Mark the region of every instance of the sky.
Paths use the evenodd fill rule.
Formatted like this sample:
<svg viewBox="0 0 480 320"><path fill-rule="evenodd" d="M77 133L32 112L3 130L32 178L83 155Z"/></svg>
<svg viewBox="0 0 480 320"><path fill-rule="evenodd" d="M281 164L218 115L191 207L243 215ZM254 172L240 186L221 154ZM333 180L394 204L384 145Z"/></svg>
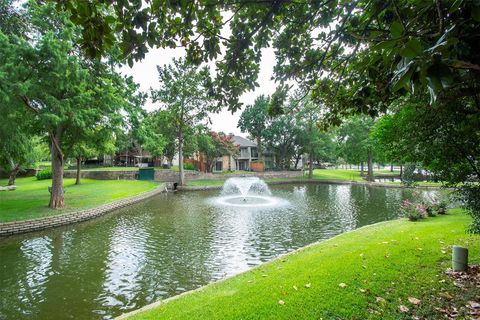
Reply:
<svg viewBox="0 0 480 320"><path fill-rule="evenodd" d="M157 89L159 85L158 80L157 65L163 65L171 63L173 58L179 58L185 56L185 50L182 48L174 49L152 49L148 52L143 60L135 63L131 69L127 64L120 68L120 72L133 77L134 81L138 83L141 91L148 92L150 88ZM260 86L254 91L244 93L240 100L245 106L253 103L256 97L262 94L271 95L275 90L276 86L275 82L271 79L275 62L274 50L270 47L262 50L262 59L260 65L260 70L257 82ZM246 137L248 133L241 133L237 125L241 112L240 110L233 114L224 107L220 113L211 115L212 124L211 129L218 132L231 133ZM159 105L148 101L144 107L146 110L151 111L159 108ZM215 65L212 63L209 64L211 68Z"/></svg>

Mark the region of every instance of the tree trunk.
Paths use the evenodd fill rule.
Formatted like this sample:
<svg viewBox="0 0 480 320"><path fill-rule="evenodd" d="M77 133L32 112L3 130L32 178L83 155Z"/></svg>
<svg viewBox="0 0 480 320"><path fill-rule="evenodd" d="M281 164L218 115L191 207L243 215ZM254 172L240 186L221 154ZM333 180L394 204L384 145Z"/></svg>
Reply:
<svg viewBox="0 0 480 320"><path fill-rule="evenodd" d="M183 157L183 142L184 144L183 137L183 132L180 130L178 135L179 143L178 149L179 153L179 184L180 186L184 186L185 185L184 176Z"/></svg>
<svg viewBox="0 0 480 320"><path fill-rule="evenodd" d="M76 176L76 180L75 184L78 185L81 183L81 158L79 157L76 158L77 163Z"/></svg>
<svg viewBox="0 0 480 320"><path fill-rule="evenodd" d="M403 175L403 165L400 165L400 177L404 176Z"/></svg>
<svg viewBox="0 0 480 320"><path fill-rule="evenodd" d="M394 167L392 163L390 167L390 172L393 172L394 171Z"/></svg>
<svg viewBox="0 0 480 320"><path fill-rule="evenodd" d="M364 164L362 161L361 164L360 170L361 176L363 176L364 170Z"/></svg>
<svg viewBox="0 0 480 320"><path fill-rule="evenodd" d="M52 136L50 137L51 142L52 166L52 183L49 207L55 209L64 208L64 196L63 183L64 163L64 159L62 151L60 149L60 138Z"/></svg>
<svg viewBox="0 0 480 320"><path fill-rule="evenodd" d="M262 160L263 161L262 155L263 157L263 152L261 144L261 138L259 135L256 140L257 140L257 146L258 160Z"/></svg>
<svg viewBox="0 0 480 320"><path fill-rule="evenodd" d="M373 155L372 150L370 147L368 150L368 161L367 165L368 167L367 180L370 181L374 181L373 170Z"/></svg>
<svg viewBox="0 0 480 320"><path fill-rule="evenodd" d="M309 165L308 178L311 179L313 178L313 156L311 152L309 155Z"/></svg>
<svg viewBox="0 0 480 320"><path fill-rule="evenodd" d="M299 168L298 167L298 164L300 160L301 156L302 155L297 155L295 159L295 169Z"/></svg>
<svg viewBox="0 0 480 320"><path fill-rule="evenodd" d="M8 186L16 185L15 184L16 177L20 169L20 166L18 164L14 166L14 167L10 172L8 184Z"/></svg>

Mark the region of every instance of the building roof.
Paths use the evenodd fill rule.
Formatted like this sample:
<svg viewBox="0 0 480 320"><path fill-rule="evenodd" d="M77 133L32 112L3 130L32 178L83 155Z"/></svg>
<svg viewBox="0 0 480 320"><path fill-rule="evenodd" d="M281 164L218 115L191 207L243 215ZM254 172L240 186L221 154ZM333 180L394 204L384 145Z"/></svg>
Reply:
<svg viewBox="0 0 480 320"><path fill-rule="evenodd" d="M238 145L241 147L256 147L257 145L256 143L243 137L234 135L232 138L234 144Z"/></svg>

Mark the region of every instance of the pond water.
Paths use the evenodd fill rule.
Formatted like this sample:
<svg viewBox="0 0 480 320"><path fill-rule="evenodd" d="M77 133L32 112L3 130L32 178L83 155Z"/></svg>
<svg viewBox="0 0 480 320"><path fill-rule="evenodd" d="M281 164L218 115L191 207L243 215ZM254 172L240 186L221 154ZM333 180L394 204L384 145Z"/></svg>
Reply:
<svg viewBox="0 0 480 320"><path fill-rule="evenodd" d="M87 222L41 232L0 239L0 319L109 319L161 299L167 298L243 271L305 245L366 225L395 218L402 199L412 199L412 190L363 186L318 184L314 185L280 185L271 187L272 196L286 201L282 206L264 207L218 206L210 200L219 195L219 191L189 192L159 195L106 216ZM418 197L432 196L436 191L421 191Z"/></svg>

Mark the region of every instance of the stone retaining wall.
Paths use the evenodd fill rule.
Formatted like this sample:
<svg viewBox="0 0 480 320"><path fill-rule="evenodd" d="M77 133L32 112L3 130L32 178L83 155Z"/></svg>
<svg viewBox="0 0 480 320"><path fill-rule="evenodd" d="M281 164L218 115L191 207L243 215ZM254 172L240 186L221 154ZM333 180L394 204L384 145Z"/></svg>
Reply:
<svg viewBox="0 0 480 320"><path fill-rule="evenodd" d="M98 180L135 180L136 178L137 170L133 171L81 171L81 178L93 179ZM76 171L66 170L64 173L64 178L76 178Z"/></svg>
<svg viewBox="0 0 480 320"><path fill-rule="evenodd" d="M84 178L100 180L135 180L138 171L81 171L81 177ZM223 174L219 173L206 173L194 171L185 171L185 177L186 181L191 180L216 179L222 180L228 178L242 176L242 174L234 173L227 173ZM266 172L245 172L243 175L250 176L250 175L268 179L277 178L286 178L299 177L303 176L302 171L268 171ZM166 182L178 182L179 173L171 170L155 170L154 179L155 181ZM64 178L76 178L76 171L69 170L64 172Z"/></svg>
<svg viewBox="0 0 480 320"><path fill-rule="evenodd" d="M80 211L67 213L55 216L29 220L0 223L0 237L42 230L83 221L91 219L105 214L112 211L138 202L163 192L165 191L165 185L161 185L154 190L121 200L110 203L97 207Z"/></svg>
<svg viewBox="0 0 480 320"><path fill-rule="evenodd" d="M23 177L31 177L36 175L38 170L34 169L27 169L19 172L16 177L18 178ZM1 169L0 170L0 178L2 179L6 179L10 177L10 173L8 172L6 172Z"/></svg>

